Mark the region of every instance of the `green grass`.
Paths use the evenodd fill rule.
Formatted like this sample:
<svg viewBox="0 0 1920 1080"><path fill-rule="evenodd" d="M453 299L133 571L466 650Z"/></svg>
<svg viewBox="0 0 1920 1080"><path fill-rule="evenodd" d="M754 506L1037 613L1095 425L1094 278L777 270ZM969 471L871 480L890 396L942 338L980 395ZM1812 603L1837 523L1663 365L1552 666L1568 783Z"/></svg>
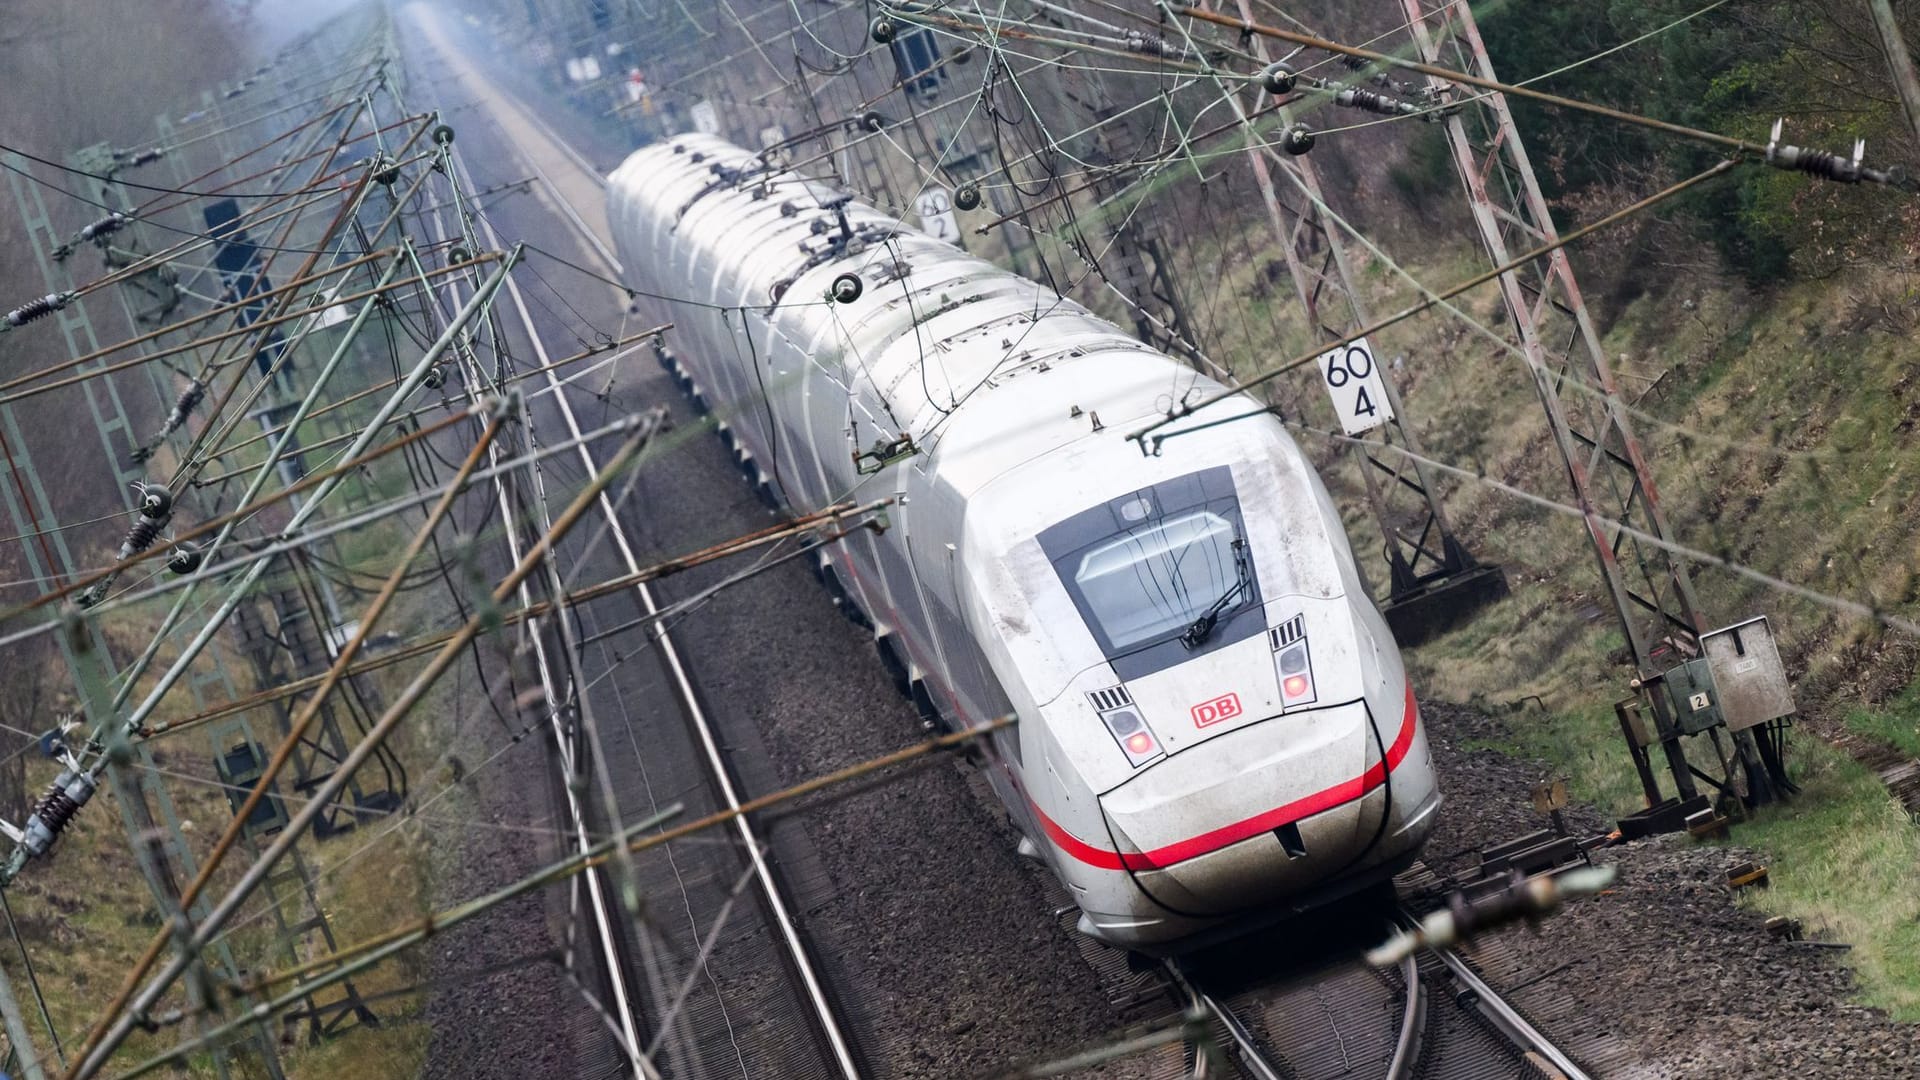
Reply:
<svg viewBox="0 0 1920 1080"><path fill-rule="evenodd" d="M1861 707L1850 711L1845 717L1847 726L1855 732L1888 744L1911 756L1920 757L1920 683L1916 683L1878 708Z"/></svg>
<svg viewBox="0 0 1920 1080"><path fill-rule="evenodd" d="M1768 853L1771 888L1748 893L1743 902L1765 911L1799 918L1820 939L1852 943L1844 961L1854 968L1865 1001L1904 1021L1920 1021L1920 829L1888 795L1876 775L1825 745L1802 739L1796 745L1797 778L1804 791L1789 804L1764 809L1753 822L1735 827L1734 841Z"/></svg>
<svg viewBox="0 0 1920 1080"><path fill-rule="evenodd" d="M383 1027L373 1030L357 1028L346 1037L333 1039L314 1047L305 1047L289 1053L286 1062L288 1075L303 1080L370 1080L416 1076L425 1060L430 1028L424 1021L383 1021ZM382 1002L375 1011L386 1010L390 1005Z"/></svg>
<svg viewBox="0 0 1920 1080"><path fill-rule="evenodd" d="M1735 824L1731 842L1762 851L1770 870L1770 889L1744 892L1741 902L1767 913L1796 917L1817 938L1852 944L1843 961L1854 968L1864 1001L1904 1021L1920 1021L1920 831L1869 770L1817 740L1802 738L1793 742L1793 774L1803 791L1790 802L1761 809L1751 821ZM1544 716L1532 710L1506 718L1511 737L1494 748L1545 759L1566 773L1573 795L1616 815L1638 809L1645 801L1627 759L1611 706L1592 705ZM1689 756L1701 761L1710 753L1703 742Z"/></svg>
<svg viewBox="0 0 1920 1080"><path fill-rule="evenodd" d="M1779 578L1910 617L1920 580L1920 427L1913 412L1920 340L1859 314L1878 285L1828 282L1799 283L1760 298L1706 282L1680 283L1635 299L1608 324L1603 345L1630 400L1656 376L1659 389L1638 401L1635 423L1650 458L1676 538ZM1920 831L1869 772L1807 730L1840 726L1920 757L1920 685L1914 681L1914 643L1849 614L1704 565L1690 570L1710 626L1765 613L1773 620L1803 714L1811 718L1792 743L1789 767L1805 792L1735 827L1732 841L1764 851L1774 886L1741 902L1799 919L1822 938L1853 944L1842 960L1855 968L1864 1000L1906 1020L1920 1020ZM1579 521L1528 507L1485 487L1450 489L1446 503L1457 530L1476 557L1506 566L1513 594L1453 632L1406 653L1416 686L1433 697L1478 705L1504 717L1512 734L1500 748L1549 761L1567 775L1578 797L1618 816L1644 804L1611 704L1630 693L1619 628ZM1504 376L1512 362L1461 334L1457 344L1414 354L1419 364L1403 393L1429 453L1563 502L1569 499L1565 471L1544 432L1531 388ZM1373 523L1357 508L1348 521L1358 548L1376 542ZM1357 486L1329 479L1353 510ZM1420 269L1436 281L1447 278L1438 261ZM1715 758L1704 743L1688 755L1701 763ZM1510 708L1536 694L1546 705Z"/></svg>
<svg viewBox="0 0 1920 1080"><path fill-rule="evenodd" d="M1641 809L1646 801L1625 751L1616 716L1609 704L1596 704L1545 715L1531 709L1508 717L1507 723L1513 739L1504 749L1551 762L1568 778L1569 786L1581 799L1618 816Z"/></svg>

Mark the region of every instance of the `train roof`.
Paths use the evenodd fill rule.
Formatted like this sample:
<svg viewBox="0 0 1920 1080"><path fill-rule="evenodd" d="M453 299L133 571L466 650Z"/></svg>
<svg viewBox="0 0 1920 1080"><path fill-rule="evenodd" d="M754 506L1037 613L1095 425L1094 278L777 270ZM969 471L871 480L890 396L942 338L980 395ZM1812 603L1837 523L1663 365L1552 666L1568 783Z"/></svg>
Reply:
<svg viewBox="0 0 1920 1080"><path fill-rule="evenodd" d="M1299 457L1290 439L1274 420L1228 425L1170 443L1166 459L1148 459L1124 435L1193 396L1212 393L1220 384L1152 348L1056 291L903 224L902 220L793 172L768 172L758 155L715 137L688 133L633 155L611 176L616 215L622 200L645 199L676 208L674 230L699 234L687 271L696 284L695 301L758 312L808 358L844 383L872 422L890 436L909 435L941 479L963 493L975 492L1017 465L1067 448L1088 467L1149 483L1162 476L1253 456ZM823 300L836 276L851 272L862 277L862 295L850 303ZM875 239L832 254L822 240L848 231ZM1201 420L1258 408L1250 398L1215 405Z"/></svg>

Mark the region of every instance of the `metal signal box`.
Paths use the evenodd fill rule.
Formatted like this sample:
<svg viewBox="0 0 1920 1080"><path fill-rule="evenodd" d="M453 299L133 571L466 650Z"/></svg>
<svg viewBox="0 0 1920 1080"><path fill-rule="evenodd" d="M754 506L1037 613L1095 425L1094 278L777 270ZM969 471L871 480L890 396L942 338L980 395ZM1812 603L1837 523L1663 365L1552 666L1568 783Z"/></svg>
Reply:
<svg viewBox="0 0 1920 1080"><path fill-rule="evenodd" d="M1714 685L1719 688L1719 705L1730 730L1741 731L1798 711L1767 616L1758 617L1711 632L1701 638Z"/></svg>
<svg viewBox="0 0 1920 1080"><path fill-rule="evenodd" d="M1699 734L1725 723L1710 666L1706 660L1693 660L1669 669L1660 683L1667 694L1675 723L1681 733L1687 735Z"/></svg>

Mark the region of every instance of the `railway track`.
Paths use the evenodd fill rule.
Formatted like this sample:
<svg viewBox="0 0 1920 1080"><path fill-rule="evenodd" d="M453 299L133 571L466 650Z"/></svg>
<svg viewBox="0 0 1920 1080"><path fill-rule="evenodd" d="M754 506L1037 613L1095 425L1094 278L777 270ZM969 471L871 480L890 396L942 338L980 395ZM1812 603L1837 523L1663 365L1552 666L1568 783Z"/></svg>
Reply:
<svg viewBox="0 0 1920 1080"><path fill-rule="evenodd" d="M789 964L812 1011L813 1020L839 1075L855 1080L860 1076L852 1055L851 1044L828 997L790 903L767 858L767 843L748 816L739 813L731 823L751 868L752 877ZM685 663L664 626L656 621L648 630L671 675L673 687L697 740L709 773L709 782L716 788L724 808L737 813L743 804L735 778L721 751L721 741L693 689ZM514 309L534 346L569 435L578 441L584 432L539 337L518 287L509 279L507 286ZM596 505L609 530L609 535L628 573L637 573L643 566L610 498L603 493ZM619 266L563 199L571 220L617 275ZM643 582L633 589L647 616L658 616L662 606ZM583 467L596 480L601 470L584 442L577 447ZM551 183L537 164L532 164L543 183ZM482 223L486 232L493 232L490 223Z"/></svg>
<svg viewBox="0 0 1920 1080"><path fill-rule="evenodd" d="M794 986L794 998L805 1004L807 1024L818 1042L819 1076L860 1077L853 1041L830 995L784 882L767 855L772 845L753 820L740 813L730 823L765 927ZM717 808L738 812L743 802L739 781L722 750L727 742L703 707L685 661L663 623L655 621L645 631L663 665L672 694L689 730ZM575 175L557 178L532 148L521 146L521 156L567 225L597 258L609 278L620 277L619 260L574 202L582 183L603 192L604 177L572 147L548 133L513 100L500 93L494 106L518 114L512 117L545 143ZM638 1000L653 980L655 1012L666 1009L668 1002L657 1000L663 987L632 963L632 942L618 940L626 914L618 908L610 881L592 888L590 916L580 926L596 938L595 947L608 959L603 975L613 999L624 1003ZM554 372L535 319L517 283L508 278L505 289L512 314L543 368L549 398L569 436L578 440L584 430L562 378ZM595 508L623 573L635 573L643 567L636 545L611 498L603 494ZM645 583L635 585L631 596L646 617L658 616L662 606ZM590 477L598 478L601 466L583 441L576 446L579 463ZM482 216L475 223L483 239L497 249L505 249L490 220ZM470 192L480 189L462 167L460 185ZM436 38L442 56L452 60L454 53ZM636 1046L640 1036L628 1032Z"/></svg>
<svg viewBox="0 0 1920 1080"><path fill-rule="evenodd" d="M1352 960L1282 984L1227 991L1170 964L1164 972L1177 998L1197 1004L1213 1019L1219 1039L1239 1073L1254 1080L1359 1076L1459 1080L1501 1077L1587 1077L1579 1062L1533 1025L1466 961L1454 955L1426 952L1385 973ZM835 1076L859 1076L854 1044L834 1005L778 874L766 858L768 843L743 816L734 823L768 919ZM601 220L597 207L576 205L588 190L596 197L606 186L600 171L563 140L545 131L520 103L502 92L497 99L519 129L535 131L552 153L520 155L550 204L610 278L620 277L620 262L594 224ZM737 783L720 748L724 742L702 710L685 667L669 636L656 628L657 641L698 742L711 781L727 807L740 806ZM639 567L626 531L604 496L600 505L614 545L629 570ZM507 298L543 364L549 363L523 298L510 281ZM569 435L582 430L552 371L545 375ZM642 586L635 593L648 615L660 610L652 595ZM590 475L598 468L584 447L578 452ZM1126 977L1114 976L1110 989L1124 995Z"/></svg>
<svg viewBox="0 0 1920 1080"><path fill-rule="evenodd" d="M1538 1028L1467 961L1453 952L1426 950L1386 972L1357 961L1335 963L1275 985L1216 991L1208 978L1170 962L1164 970L1176 992L1211 1016L1220 1043L1239 1073L1250 1080L1328 1080L1351 1077L1446 1080L1495 1080L1512 1077L1588 1080L1589 1074L1576 1058ZM1400 919L1411 923L1412 915L1402 909Z"/></svg>

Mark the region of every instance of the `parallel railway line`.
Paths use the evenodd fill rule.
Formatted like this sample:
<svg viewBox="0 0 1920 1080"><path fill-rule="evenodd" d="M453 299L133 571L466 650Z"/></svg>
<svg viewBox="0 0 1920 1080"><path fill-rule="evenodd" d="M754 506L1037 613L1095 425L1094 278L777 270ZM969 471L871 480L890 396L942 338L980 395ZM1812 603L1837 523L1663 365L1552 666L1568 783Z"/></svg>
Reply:
<svg viewBox="0 0 1920 1080"><path fill-rule="evenodd" d="M1551 1077L1560 1080L1585 1080L1590 1075L1529 1022L1463 961L1448 953L1407 962L1393 976L1355 966L1339 968L1275 992L1271 987L1219 997L1176 976L1195 1002L1214 1019L1238 1071L1249 1080L1316 1080L1352 1077L1380 1077L1390 1080L1430 1077L1445 1080L1492 1080L1505 1077Z"/></svg>
<svg viewBox="0 0 1920 1080"><path fill-rule="evenodd" d="M1466 960L1450 950L1427 950L1387 972L1354 961L1337 963L1294 980L1235 990L1212 990L1208 979L1169 962L1164 970L1172 988L1210 1015L1240 1074L1251 1080L1316 1080L1347 1077L1432 1078L1439 1080L1494 1080L1506 1077L1588 1080L1590 1074L1574 1055L1537 1027ZM1399 918L1412 922L1404 908Z"/></svg>
<svg viewBox="0 0 1920 1080"><path fill-rule="evenodd" d="M1196 1003L1211 1016L1240 1073L1253 1080L1311 1077L1383 1076L1393 1080L1421 1076L1457 1080L1509 1076L1549 1076L1585 1080L1587 1074L1457 955L1428 953L1386 974L1353 963L1286 986L1217 993L1172 964L1164 970L1171 992ZM766 844L745 817L736 820L739 839L750 856L755 883L828 1056L841 1076L861 1076L853 1046L811 957L804 932L765 856ZM611 279L621 276L618 258L568 193L568 189L604 191L605 181L597 169L564 140L543 130L520 103L501 92L497 104L516 113L516 127L538 133L552 153L543 162L530 152L521 158L558 213ZM740 799L713 727L702 712L683 663L664 628L651 629L699 739L712 782L730 807ZM630 540L605 496L601 500L614 543L630 571L639 567ZM510 281L509 298L542 364L548 362L524 299ZM581 429L564 393L554 393L564 424L576 438ZM648 615L657 613L659 606L643 584L635 590ZM598 474L590 452L580 448L582 465ZM556 390L560 381L550 370L545 377ZM574 175L556 176L556 163Z"/></svg>
<svg viewBox="0 0 1920 1080"><path fill-rule="evenodd" d="M818 1040L827 1074L849 1078L861 1077L854 1045L821 976L795 906L768 855L770 843L753 820L742 813L731 824L770 935L778 941L781 957L808 1012L808 1022ZM666 670L677 705L694 739L718 808L739 811L743 801L736 777L722 750L724 741L701 704L685 662L665 624L655 621L644 631ZM579 240L601 261L609 278L620 275L619 260L574 203L538 154L523 144L521 158ZM599 945L610 959L609 977L617 986L635 973L612 970L611 958L624 952L614 928L627 918L609 888L594 889L592 931L603 938ZM595 504L625 573L637 573L644 565L611 497L602 497ZM521 113L518 118L572 169L596 191L604 190L604 179L580 154ZM517 323L543 366L551 363L523 292L509 279L506 291ZM579 439L585 428L580 422L562 379L548 366L544 372L558 416L572 438ZM631 592L646 618L658 616L662 608L652 589L640 582ZM601 468L584 442L576 447L580 463L590 477L598 478ZM490 244L502 243L491 220L481 215L475 225ZM520 111L521 105L500 93L493 102L503 109ZM479 190L471 176L461 175L461 185L468 190ZM651 1004L664 1012L672 1002L656 1001Z"/></svg>
<svg viewBox="0 0 1920 1080"><path fill-rule="evenodd" d="M396 1020L422 1079L1043 1076L1112 1080L1560 1078L1657 1072L1899 1073L1920 1038L1865 1005L1886 939L1767 919L1731 891L1766 876L1735 848L1628 843L1644 833L1789 795L1784 715L1710 730L1726 783L1686 763L1666 709L1702 714L1717 676L1692 575L1731 571L1820 612L1914 630L1910 621L1680 542L1727 494L1698 478L1662 510L1646 428L1692 442L1702 417L1625 406L1564 248L1735 169L1916 187L1874 159L1787 144L1783 116L1766 146L1525 88L1683 27L1723 1L1517 84L1503 83L1467 6L1403 0L1404 21L1354 46L1382 13L1321 12L1338 36L1260 25L1249 0L1131 12L1098 0L958 22L918 2L719 12L510 0L380 3L297 40L240 82L192 113L160 115L152 147L1 150L45 287L3 320L61 337L82 371L0 399L19 587L79 578L95 553L96 480L134 494L115 569L43 592L1 644L59 642L83 706L38 740L52 782L12 841L0 887L29 883L13 945L66 1078L189 1068L305 1076L323 1039ZM1647 733L1616 703L1651 809L1612 828L1531 759L1487 748L1510 725L1478 706L1424 710L1394 654L1409 613L1485 572L1450 533L1441 489L1490 491L1587 522L1622 640L1682 799L1661 801ZM1507 95L1737 151L1724 162L1571 232L1557 232ZM1325 136L1343 182L1446 148L1491 268L1436 293L1372 236L1373 201L1327 200L1307 151ZM1168 427L1315 357L1356 460L1394 572L1383 631L1350 551L1352 499L1279 499L1261 471L1323 431L1269 407ZM1470 420L1544 414L1574 497L1540 495L1527 439L1475 472L1477 423L1420 446L1394 386L1407 341L1420 356L1510 355L1550 378L1465 388ZM147 949L69 1061L57 1024L95 972L59 963L43 995L29 948L65 943L76 899L159 914ZM1496 283L1508 322L1440 302L1487 341L1370 316L1357 268L1441 301ZM88 873L99 832L44 858L105 777L152 902ZM1255 574L1308 551L1302 530L1253 528L1261 499L1325 516L1340 588ZM1135 322L1097 347L1046 352L1041 319L1089 292ZM1302 332L1273 300L1286 272L1320 345L1249 378L1227 364ZM1099 459L1089 447L1159 453L1172 434L1200 461L1217 437L1233 460L1177 476ZM53 1076L0 968L5 1075ZM819 141L839 189L776 200L781 153ZM1422 251L1443 250L1440 176L1402 184ZM132 338L102 348L76 300L111 284ZM1843 745L1920 809L1920 763ZM168 769L148 741L207 721L213 780L190 749ZM1446 132L1379 154L1393 131L1335 137L1419 116ZM113 653L150 629L130 608L165 596L173 605L125 672ZM1524 935L1497 930L1599 892L1612 900ZM1178 685L1144 666L1152 647L1189 665L1245 640ZM1294 599L1354 607L1363 635L1289 610ZM1107 632L1107 607L1167 616L1146 638ZM1276 748L1173 755L1262 725ZM107 468L66 444L84 395ZM966 210L996 257L953 269ZM1907 49L1888 3L1875 3L1896 85ZM253 681L223 669L215 634L231 620ZM96 918L77 961L112 956L118 928ZM1299 882L1358 875L1376 890L1288 892ZM1228 166L1243 151L1274 243ZM175 188L116 176L167 156ZM389 532L438 495L396 563ZM208 814L227 823L205 858L191 831ZM1331 748L1336 708L1353 712L1351 749ZM1213 513L1221 477L1253 510ZM1349 780L1292 797L1325 763ZM1549 652L1599 632L1543 629ZM1200 142L1237 130L1246 146L1196 154ZM397 647L454 612L460 628ZM1812 958L1862 946L1853 970ZM115 376L156 390L125 406ZM628 361L649 341L667 375ZM1186 547L1213 556L1204 592ZM1190 480L1204 514L1167 493ZM176 805L165 780L205 787ZM1333 692L1357 666L1362 699ZM392 667L440 649L417 676Z"/></svg>

